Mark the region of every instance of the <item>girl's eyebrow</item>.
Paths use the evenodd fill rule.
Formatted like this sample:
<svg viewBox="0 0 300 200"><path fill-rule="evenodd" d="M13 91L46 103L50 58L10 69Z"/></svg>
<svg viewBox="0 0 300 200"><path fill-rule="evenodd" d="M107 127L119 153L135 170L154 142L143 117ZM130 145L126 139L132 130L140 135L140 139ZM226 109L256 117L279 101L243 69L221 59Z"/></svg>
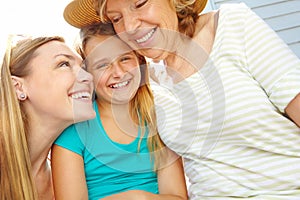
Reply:
<svg viewBox="0 0 300 200"><path fill-rule="evenodd" d="M88 65L88 64L91 65L95 65L101 63L111 63L115 61L119 58L123 56L131 55L134 54L133 51L128 51L126 52L118 55L113 58L108 56L103 58L98 59L98 56L97 58L93 58L88 56L85 58L83 62Z"/></svg>
<svg viewBox="0 0 300 200"><path fill-rule="evenodd" d="M133 52L131 51L129 52L128 52L121 54L116 58L114 59L116 59L123 56L129 55L133 55Z"/></svg>
<svg viewBox="0 0 300 200"><path fill-rule="evenodd" d="M111 60L107 58L97 59L92 59L86 58L83 62L87 65L94 65L106 63L110 63L112 62Z"/></svg>

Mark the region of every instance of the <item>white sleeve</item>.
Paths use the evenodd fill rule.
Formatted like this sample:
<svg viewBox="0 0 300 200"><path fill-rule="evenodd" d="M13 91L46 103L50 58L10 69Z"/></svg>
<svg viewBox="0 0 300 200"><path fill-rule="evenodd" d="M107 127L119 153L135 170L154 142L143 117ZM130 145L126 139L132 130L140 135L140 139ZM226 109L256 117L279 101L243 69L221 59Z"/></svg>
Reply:
<svg viewBox="0 0 300 200"><path fill-rule="evenodd" d="M270 100L281 112L283 112L288 103L300 92L300 60L289 48L277 34L265 22L246 6L242 4L241 9L244 9L245 29L244 27L246 55L248 66L248 70L261 86L264 89Z"/></svg>
<svg viewBox="0 0 300 200"><path fill-rule="evenodd" d="M179 133L181 121L182 121L182 112L180 102L174 93L169 88L165 88L157 84L153 83L152 82L151 86L154 96L155 108L157 120L158 131L160 135L160 136L165 143L168 143L176 138L173 138L174 137Z"/></svg>

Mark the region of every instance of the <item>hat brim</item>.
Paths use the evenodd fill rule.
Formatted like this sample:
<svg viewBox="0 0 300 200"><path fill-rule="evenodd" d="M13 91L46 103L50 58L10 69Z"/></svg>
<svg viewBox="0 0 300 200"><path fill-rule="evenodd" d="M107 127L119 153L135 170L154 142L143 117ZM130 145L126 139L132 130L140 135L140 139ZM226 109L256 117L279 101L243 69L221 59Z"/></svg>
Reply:
<svg viewBox="0 0 300 200"><path fill-rule="evenodd" d="M89 25L100 22L100 17L98 16L96 11L93 6L93 0L74 0L66 6L64 10L63 16L66 22L73 26L77 28L82 28Z"/></svg>

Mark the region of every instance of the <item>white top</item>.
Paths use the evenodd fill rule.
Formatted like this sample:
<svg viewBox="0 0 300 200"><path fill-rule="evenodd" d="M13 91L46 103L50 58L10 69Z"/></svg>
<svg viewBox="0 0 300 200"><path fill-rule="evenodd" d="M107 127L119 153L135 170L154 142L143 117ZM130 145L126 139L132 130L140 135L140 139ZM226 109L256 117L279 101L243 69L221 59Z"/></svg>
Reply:
<svg viewBox="0 0 300 200"><path fill-rule="evenodd" d="M159 132L163 141L173 150L184 157L185 171L190 181L189 194L190 199L230 199L230 197L253 197L250 199L300 199L300 129L284 115L284 109L287 105L300 91L300 61L287 46L267 25L244 4L230 4L221 6L217 32L210 59L200 71L168 89L153 85Z"/></svg>

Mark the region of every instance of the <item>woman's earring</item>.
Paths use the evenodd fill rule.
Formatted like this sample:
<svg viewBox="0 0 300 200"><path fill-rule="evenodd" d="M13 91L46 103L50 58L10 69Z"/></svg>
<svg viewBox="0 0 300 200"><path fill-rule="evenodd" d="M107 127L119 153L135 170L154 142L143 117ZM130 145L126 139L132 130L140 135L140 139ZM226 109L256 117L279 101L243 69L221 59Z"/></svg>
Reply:
<svg viewBox="0 0 300 200"><path fill-rule="evenodd" d="M23 93L22 92L19 96L20 101L21 100L25 100L26 99L26 95Z"/></svg>

